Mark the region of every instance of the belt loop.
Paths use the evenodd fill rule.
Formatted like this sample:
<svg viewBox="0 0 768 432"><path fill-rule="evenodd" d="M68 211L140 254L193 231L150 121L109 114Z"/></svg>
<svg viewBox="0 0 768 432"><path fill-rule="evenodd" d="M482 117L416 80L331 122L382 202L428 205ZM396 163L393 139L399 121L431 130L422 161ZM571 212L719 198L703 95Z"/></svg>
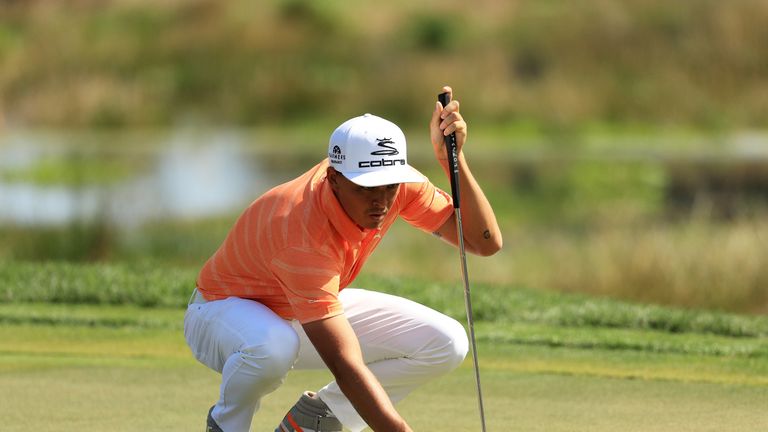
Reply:
<svg viewBox="0 0 768 432"><path fill-rule="evenodd" d="M190 298L188 305L195 304L203 304L208 302L199 290L199 288L195 288L193 291L192 295Z"/></svg>
<svg viewBox="0 0 768 432"><path fill-rule="evenodd" d="M198 294L198 291L196 287L192 292L192 293L188 302L188 305L190 305L194 303L196 298Z"/></svg>

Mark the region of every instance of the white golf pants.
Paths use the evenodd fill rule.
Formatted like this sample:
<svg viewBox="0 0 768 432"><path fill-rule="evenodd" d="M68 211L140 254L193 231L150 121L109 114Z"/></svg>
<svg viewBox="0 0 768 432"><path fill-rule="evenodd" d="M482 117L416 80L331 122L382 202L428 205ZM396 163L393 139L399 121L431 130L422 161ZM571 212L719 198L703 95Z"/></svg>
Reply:
<svg viewBox="0 0 768 432"><path fill-rule="evenodd" d="M224 300L190 304L185 315L184 329L186 340L197 360L222 374L220 397L211 414L225 432L247 432L262 397L279 388L290 368L305 369L326 368L298 322L284 320L266 307L255 301L232 297ZM339 294L346 316L359 340L365 361L395 404L417 387L456 368L465 358L468 348L468 340L464 328L455 320L423 305L400 297L359 289L346 288ZM318 395L348 430L359 432L367 426L334 381L319 390ZM276 426L281 419L274 419Z"/></svg>

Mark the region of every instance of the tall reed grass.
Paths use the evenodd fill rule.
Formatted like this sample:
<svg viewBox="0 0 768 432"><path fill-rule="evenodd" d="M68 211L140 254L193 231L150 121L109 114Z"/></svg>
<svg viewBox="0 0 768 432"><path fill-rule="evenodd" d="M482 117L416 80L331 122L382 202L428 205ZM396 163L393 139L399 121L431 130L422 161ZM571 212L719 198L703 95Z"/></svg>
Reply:
<svg viewBox="0 0 768 432"><path fill-rule="evenodd" d="M562 291L578 291L631 299L639 301L744 311L756 313L768 313L768 240L768 223L764 220L744 220L734 223L695 221L682 225L654 225L640 228L614 227L601 228L585 237L575 239L563 237L548 239L547 244L551 249L551 271L529 276L534 284Z"/></svg>
<svg viewBox="0 0 768 432"><path fill-rule="evenodd" d="M765 218L744 218L730 222L702 219L663 223L659 222L622 225L607 224L577 229L560 226L539 227L504 225L504 250L490 258L469 257L469 281L512 284L566 292L580 292L649 303L753 313L768 313L768 228ZM458 256L453 248L439 245L428 236L407 234L411 229L401 226L383 243L364 270L376 274L396 273L458 283L460 279Z"/></svg>
<svg viewBox="0 0 768 432"><path fill-rule="evenodd" d="M504 249L492 258L468 256L470 282L524 286L548 290L586 293L649 303L753 313L768 313L768 223L764 217L744 218L731 221L714 220L702 218L680 221L603 224L578 228L561 225L540 226L510 221L503 222ZM228 229L228 219L200 223L162 224L156 228L127 234L94 225L92 230L84 226L60 230L26 230L4 228L0 233L6 240L0 247L0 261L47 261L52 259L68 261L134 263L141 269L148 260L161 267L167 265L196 269L215 251ZM402 222L394 226L365 266L362 275L399 276L459 284L460 279L459 261L455 249L428 235L417 231Z"/></svg>

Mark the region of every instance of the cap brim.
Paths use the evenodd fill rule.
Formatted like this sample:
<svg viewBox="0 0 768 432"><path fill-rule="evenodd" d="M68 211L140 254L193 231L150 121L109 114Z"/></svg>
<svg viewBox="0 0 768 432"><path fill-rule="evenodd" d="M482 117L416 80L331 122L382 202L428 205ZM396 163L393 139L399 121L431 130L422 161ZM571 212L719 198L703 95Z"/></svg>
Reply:
<svg viewBox="0 0 768 432"><path fill-rule="evenodd" d="M421 183L428 180L420 172L408 165L405 165L381 170L362 172L343 172L344 177L361 186L368 187L372 187L403 183Z"/></svg>

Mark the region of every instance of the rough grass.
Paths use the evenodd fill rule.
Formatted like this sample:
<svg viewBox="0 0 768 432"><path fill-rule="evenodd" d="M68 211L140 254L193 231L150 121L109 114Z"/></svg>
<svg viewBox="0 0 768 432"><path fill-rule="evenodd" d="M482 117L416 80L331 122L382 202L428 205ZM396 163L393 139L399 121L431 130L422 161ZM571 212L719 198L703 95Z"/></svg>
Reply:
<svg viewBox="0 0 768 432"><path fill-rule="evenodd" d="M749 316L711 311L703 311L628 303L606 298L598 298L575 294L566 295L517 287L480 283L473 285L473 302L475 319L489 322L539 324L566 327L595 327L651 330L672 333L693 333L752 338L768 337L768 318L763 316ZM33 302L96 305L125 305L147 307L183 308L187 303L197 273L195 269L149 264L80 264L56 262L40 263L6 261L0 263L0 302L14 304ZM459 319L465 316L463 297L458 283L397 277L386 278L374 275L364 275L355 282L355 286L378 290L404 296L431 306ZM13 314L13 309L2 308L0 320L31 320L35 316L24 313ZM41 319L50 319L54 312ZM110 315L102 319L116 319Z"/></svg>
<svg viewBox="0 0 768 432"><path fill-rule="evenodd" d="M119 264L79 264L62 262L32 263L6 261L0 263L0 302L21 302L30 301L58 303L105 304L129 304L148 307L152 306L181 307L185 305L195 285L196 271L188 269L172 267L162 267L149 263Z"/></svg>

